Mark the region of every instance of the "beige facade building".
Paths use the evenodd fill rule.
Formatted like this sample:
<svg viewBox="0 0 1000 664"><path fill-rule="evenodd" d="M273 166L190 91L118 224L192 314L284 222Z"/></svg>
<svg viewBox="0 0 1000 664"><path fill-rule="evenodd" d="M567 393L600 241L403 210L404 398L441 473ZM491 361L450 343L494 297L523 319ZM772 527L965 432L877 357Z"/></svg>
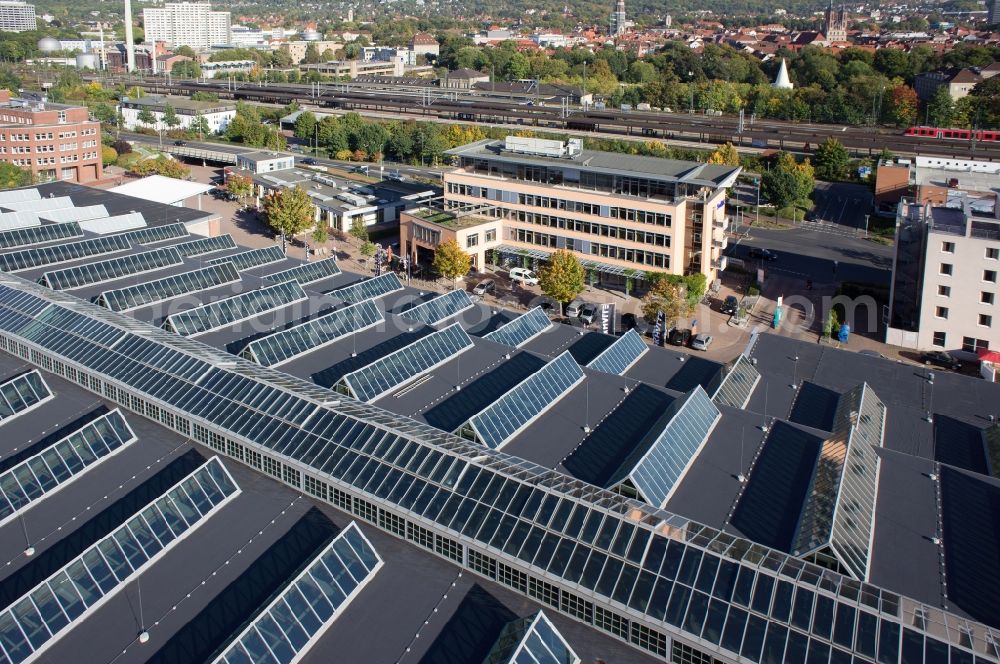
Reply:
<svg viewBox="0 0 1000 664"><path fill-rule="evenodd" d="M43 181L56 179L86 183L100 180L102 176L101 135L100 123L90 120L87 108L12 98L8 90L0 90L0 161L6 161L31 172L35 179Z"/></svg>
<svg viewBox="0 0 1000 664"><path fill-rule="evenodd" d="M911 180L915 196L901 200L897 221L897 245L890 298L887 343L917 350L945 350L969 361L984 350L1000 349L1000 218L996 190L1000 185L1000 166L987 162L948 162L948 166L932 163L941 161L918 157Z"/></svg>
<svg viewBox="0 0 1000 664"><path fill-rule="evenodd" d="M643 280L647 272L678 274L704 273L711 281L725 265L726 228L725 189L735 183L740 168L585 150L577 139L566 142L509 137L504 141L484 140L448 151L458 166L444 175L444 210L481 219L472 227L468 221L440 223L413 221L413 229L401 230L402 246L418 263L442 240L453 235L472 256L475 268L482 270L488 262L511 264L519 261L533 266L560 248L574 252L590 272L591 281L614 287L624 286L628 280Z"/></svg>

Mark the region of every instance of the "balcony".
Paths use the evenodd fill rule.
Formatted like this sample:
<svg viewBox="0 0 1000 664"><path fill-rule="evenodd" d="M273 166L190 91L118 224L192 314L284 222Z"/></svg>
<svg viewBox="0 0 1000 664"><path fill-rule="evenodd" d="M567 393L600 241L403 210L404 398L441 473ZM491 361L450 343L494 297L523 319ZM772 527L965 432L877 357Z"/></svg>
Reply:
<svg viewBox="0 0 1000 664"><path fill-rule="evenodd" d="M712 247L720 250L724 250L728 245L728 238L724 237L721 240L715 239L712 240Z"/></svg>
<svg viewBox="0 0 1000 664"><path fill-rule="evenodd" d="M718 229L722 229L724 230L728 227L729 221L728 217L725 217L721 220L713 220L713 227Z"/></svg>

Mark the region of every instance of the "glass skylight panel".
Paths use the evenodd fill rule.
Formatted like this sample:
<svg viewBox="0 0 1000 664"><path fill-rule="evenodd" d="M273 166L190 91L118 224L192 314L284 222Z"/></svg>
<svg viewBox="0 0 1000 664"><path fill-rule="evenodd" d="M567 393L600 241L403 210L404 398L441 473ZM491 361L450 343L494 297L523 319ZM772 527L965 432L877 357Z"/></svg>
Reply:
<svg viewBox="0 0 1000 664"><path fill-rule="evenodd" d="M759 372L748 357L741 354L727 370L726 374L712 398L717 404L724 405L739 409L744 409L761 377Z"/></svg>
<svg viewBox="0 0 1000 664"><path fill-rule="evenodd" d="M338 389L346 389L353 397L366 402L371 402L391 391L404 386L417 378L472 347L472 340L459 324L455 323L420 339L364 367L346 375L341 380Z"/></svg>
<svg viewBox="0 0 1000 664"><path fill-rule="evenodd" d="M51 305L39 314L23 329L18 333L33 341L38 341L37 333L52 333L52 329L70 331L75 335L95 341L108 348L112 347L127 334L122 329L71 310L61 305Z"/></svg>
<svg viewBox="0 0 1000 664"><path fill-rule="evenodd" d="M0 643L8 659L15 664L36 659L62 634L76 625L75 621L85 612L95 608L123 588L132 579L145 570L152 557L171 547L186 534L200 526L224 504L239 494L240 490L219 459L215 456L109 534L99 540L70 562L0 613Z"/></svg>
<svg viewBox="0 0 1000 664"><path fill-rule="evenodd" d="M19 331L47 307L51 306L47 301L25 292L2 285L0 285L0 323L0 329L11 331Z"/></svg>
<svg viewBox="0 0 1000 664"><path fill-rule="evenodd" d="M41 199L41 193L35 188L28 188L26 189L16 189L0 191L0 207L5 207L4 204L10 202L14 202L30 200L37 200Z"/></svg>
<svg viewBox="0 0 1000 664"><path fill-rule="evenodd" d="M243 357L264 366L274 366L320 347L334 342L344 336L362 331L384 321L382 313L373 301L366 301L333 311L303 323L253 341L242 352Z"/></svg>
<svg viewBox="0 0 1000 664"><path fill-rule="evenodd" d="M134 244L143 245L153 244L165 241L190 236L183 222L150 227L126 232L120 235L126 238Z"/></svg>
<svg viewBox="0 0 1000 664"><path fill-rule="evenodd" d="M269 247L254 249L234 254L205 262L210 265L216 265L225 262L229 262L233 264L239 272L241 271L277 262L284 260L286 258L280 247L274 245Z"/></svg>
<svg viewBox="0 0 1000 664"><path fill-rule="evenodd" d="M131 248L129 241L121 237L101 237L47 247L41 247L21 250L0 255L0 270L8 272L14 272L33 268L78 260L89 257L125 251Z"/></svg>
<svg viewBox="0 0 1000 664"><path fill-rule="evenodd" d="M98 298L97 303L114 311L126 311L154 303L171 299L182 295L195 293L223 285L239 282L240 278L234 266L227 261L212 266L140 284L103 292Z"/></svg>
<svg viewBox="0 0 1000 664"><path fill-rule="evenodd" d="M184 336L197 334L220 328L252 317L264 312L282 307L308 298L297 282L291 281L281 284L245 292L238 295L169 316L164 324L164 328Z"/></svg>
<svg viewBox="0 0 1000 664"><path fill-rule="evenodd" d="M429 325L434 325L473 307L474 305L465 290L457 289L440 295L400 313L402 317Z"/></svg>
<svg viewBox="0 0 1000 664"><path fill-rule="evenodd" d="M8 212L4 213L0 213L0 231L12 230L42 225L41 221L37 214L32 212Z"/></svg>
<svg viewBox="0 0 1000 664"><path fill-rule="evenodd" d="M49 210L39 215L46 220L54 222L87 221L85 220L104 218L109 216L107 209L104 205L93 205L87 206Z"/></svg>
<svg viewBox="0 0 1000 664"><path fill-rule="evenodd" d="M113 234L131 230L145 228L147 225L145 219L141 213L134 212L121 215L92 219L88 219L80 221L81 227L86 231L102 235L107 234Z"/></svg>
<svg viewBox="0 0 1000 664"><path fill-rule="evenodd" d="M33 503L65 485L96 464L116 453L137 439L119 409L115 409L88 423L40 453L32 456L0 475L0 526Z"/></svg>
<svg viewBox="0 0 1000 664"><path fill-rule="evenodd" d="M53 197L41 198L36 200L10 201L2 204L2 207L15 211L19 211L40 212L65 208L73 208L74 204L71 198L67 196L61 196L59 197Z"/></svg>
<svg viewBox="0 0 1000 664"><path fill-rule="evenodd" d="M53 396L41 375L37 370L33 370L19 375L0 384L0 425L4 424L15 416L23 413L49 399Z"/></svg>
<svg viewBox="0 0 1000 664"><path fill-rule="evenodd" d="M536 307L485 335L484 338L516 348L520 347L546 330L550 327L551 322L541 307Z"/></svg>
<svg viewBox="0 0 1000 664"><path fill-rule="evenodd" d="M55 290L79 288L88 285L112 281L139 274L160 270L164 268L183 264L183 260L178 252L171 246L149 251L48 272L43 275L42 283ZM120 236L107 236L101 240L111 240Z"/></svg>
<svg viewBox="0 0 1000 664"><path fill-rule="evenodd" d="M237 246L230 233L218 236L204 238L173 245L173 247L182 255L189 258L237 248Z"/></svg>
<svg viewBox="0 0 1000 664"><path fill-rule="evenodd" d="M365 300L378 298L388 294L402 290L404 288L395 274L391 272L356 283L346 287L331 291L329 295L348 303L353 303Z"/></svg>
<svg viewBox="0 0 1000 664"><path fill-rule="evenodd" d="M580 664L581 660L541 610L532 616L512 621L505 626L483 664Z"/></svg>
<svg viewBox="0 0 1000 664"><path fill-rule="evenodd" d="M48 224L7 231L0 232L0 249L5 249L39 244L72 238L82 237L83 233L78 223L74 222Z"/></svg>
<svg viewBox="0 0 1000 664"><path fill-rule="evenodd" d="M214 663L233 664L251 662L292 662L303 656L329 626L344 612L351 602L374 577L384 564L378 553L353 521L334 538L332 542L237 636Z"/></svg>
<svg viewBox="0 0 1000 664"><path fill-rule="evenodd" d="M638 450L646 450L636 462L626 459L620 472L625 471L628 479L646 503L661 509L679 484L681 479L702 449L715 425L721 417L721 413L700 385L673 403L666 412L673 413L660 433L651 432Z"/></svg>
<svg viewBox="0 0 1000 664"><path fill-rule="evenodd" d="M588 368L610 374L623 375L642 355L648 351L648 347L635 329L631 329L616 340L588 364Z"/></svg>
<svg viewBox="0 0 1000 664"><path fill-rule="evenodd" d="M498 449L507 443L518 433L556 404L562 397L585 378L583 371L573 358L569 351L565 351L505 394L490 406L469 420L469 424L476 441L492 449Z"/></svg>
<svg viewBox="0 0 1000 664"><path fill-rule="evenodd" d="M265 276L266 279L274 283L283 283L290 280L294 280L303 285L334 276L340 275L341 271L337 264L336 259L332 257L318 261L308 262L274 274Z"/></svg>

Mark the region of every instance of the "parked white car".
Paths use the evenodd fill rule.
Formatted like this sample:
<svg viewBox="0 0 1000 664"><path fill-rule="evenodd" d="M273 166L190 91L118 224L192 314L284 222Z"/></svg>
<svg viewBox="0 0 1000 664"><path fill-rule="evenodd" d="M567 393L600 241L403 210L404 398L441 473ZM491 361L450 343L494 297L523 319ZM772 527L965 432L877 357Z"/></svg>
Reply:
<svg viewBox="0 0 1000 664"><path fill-rule="evenodd" d="M512 268L509 273L511 281L527 285L536 286L539 282L537 275L532 271L526 268Z"/></svg>

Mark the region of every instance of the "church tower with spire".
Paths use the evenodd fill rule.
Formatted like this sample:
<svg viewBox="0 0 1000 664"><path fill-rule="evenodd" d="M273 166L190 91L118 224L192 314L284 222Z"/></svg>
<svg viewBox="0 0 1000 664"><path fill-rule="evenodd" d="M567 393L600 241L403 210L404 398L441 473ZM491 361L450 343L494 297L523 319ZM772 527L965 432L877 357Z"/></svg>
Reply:
<svg viewBox="0 0 1000 664"><path fill-rule="evenodd" d="M625 4L624 0L616 0L615 8L610 17L609 28L609 35L613 37L619 36L625 33L626 29L626 21Z"/></svg>
<svg viewBox="0 0 1000 664"><path fill-rule="evenodd" d="M844 42L848 41L847 34L847 12L842 6L835 10L831 0L826 12L825 17L824 33L828 42Z"/></svg>

